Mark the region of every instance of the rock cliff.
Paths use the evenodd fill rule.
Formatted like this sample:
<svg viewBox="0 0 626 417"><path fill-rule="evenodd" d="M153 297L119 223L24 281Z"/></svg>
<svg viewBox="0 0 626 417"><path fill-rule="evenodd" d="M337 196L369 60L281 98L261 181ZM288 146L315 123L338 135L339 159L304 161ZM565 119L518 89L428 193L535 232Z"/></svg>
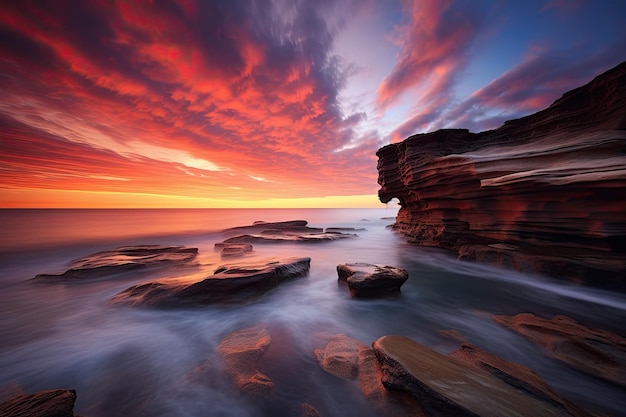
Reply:
<svg viewBox="0 0 626 417"><path fill-rule="evenodd" d="M626 149L626 61L583 86L565 94L548 108L530 116L507 122L496 130L474 133L460 129L448 129L412 136L401 142L378 149L379 199L385 203L396 197L401 205L394 228L419 245L440 247L456 251L460 258L500 264L518 270L541 273L578 282L626 288Z"/></svg>

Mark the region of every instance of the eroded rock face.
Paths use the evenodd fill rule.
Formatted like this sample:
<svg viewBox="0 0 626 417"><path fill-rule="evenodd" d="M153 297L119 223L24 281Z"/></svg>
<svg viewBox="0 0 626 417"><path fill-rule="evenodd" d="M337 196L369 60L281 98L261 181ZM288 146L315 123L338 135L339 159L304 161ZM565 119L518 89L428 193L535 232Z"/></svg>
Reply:
<svg viewBox="0 0 626 417"><path fill-rule="evenodd" d="M568 317L560 315L547 319L528 313L524 313L514 316L497 315L493 317L497 322L519 333L543 348L547 354L568 364L576 369L626 387L626 338L607 331L587 327L580 324Z"/></svg>
<svg viewBox="0 0 626 417"><path fill-rule="evenodd" d="M247 393L259 395L265 395L272 391L274 385L270 378L256 369L258 360L265 352L271 343L271 335L267 329L259 325L229 333L221 342L217 348L224 361L226 370L234 380L239 389Z"/></svg>
<svg viewBox="0 0 626 417"><path fill-rule="evenodd" d="M193 260L198 255L198 249L180 246L147 245L119 247L113 250L96 253L74 260L69 264L70 268L61 274L39 274L33 279L40 280L78 280L91 279L151 266L164 266L185 264Z"/></svg>
<svg viewBox="0 0 626 417"><path fill-rule="evenodd" d="M626 78L626 62L583 86L566 94L547 109L527 117L507 122L501 128L476 134L463 130L444 130L412 136L402 142L385 146L378 151L379 197L385 203L396 197L401 204L394 228L419 245L440 247L456 251L460 258L500 264L517 270L539 272L567 279L625 288L626 264Z"/></svg>
<svg viewBox="0 0 626 417"><path fill-rule="evenodd" d="M397 294L400 292L400 288L408 278L408 274L406 270L389 266L364 263L350 263L337 265L338 279L347 283L351 296L367 298Z"/></svg>
<svg viewBox="0 0 626 417"><path fill-rule="evenodd" d="M203 280L190 283L170 282L154 282L133 286L115 296L114 302L125 302L156 306L166 306L170 307L179 306L197 305L222 302L248 301L257 297L274 288L283 282L306 275L310 268L310 258L300 258L294 257L280 260L275 258L258 259L250 261L223 265L217 268L212 275Z"/></svg>
<svg viewBox="0 0 626 417"><path fill-rule="evenodd" d="M536 416L571 416L568 411L556 405L527 395L485 371L471 364L449 358L402 336L385 336L376 340L372 345L375 353L382 366L382 382L387 388L411 392L417 399L427 416Z"/></svg>
<svg viewBox="0 0 626 417"><path fill-rule="evenodd" d="M0 416L5 417L74 417L73 409L76 398L76 394L75 390L61 389L42 391L28 395L21 395L0 403Z"/></svg>
<svg viewBox="0 0 626 417"><path fill-rule="evenodd" d="M467 361L488 372L495 377L503 381L528 395L552 404L565 410L573 417L591 417L591 414L573 404L553 391L551 388L540 376L530 369L522 365L511 362L494 355L474 345L464 342L458 350L450 354L451 357Z"/></svg>

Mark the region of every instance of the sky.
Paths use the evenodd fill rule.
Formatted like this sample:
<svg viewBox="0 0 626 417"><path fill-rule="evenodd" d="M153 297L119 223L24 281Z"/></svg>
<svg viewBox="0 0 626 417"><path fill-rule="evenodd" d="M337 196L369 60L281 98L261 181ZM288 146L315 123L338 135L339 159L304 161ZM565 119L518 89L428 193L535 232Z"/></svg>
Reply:
<svg viewBox="0 0 626 417"><path fill-rule="evenodd" d="M385 207L377 200L377 149L412 135L444 128L465 128L475 132L496 128L505 121L543 110L566 91L584 84L626 59L626 1L612 0L158 0L148 1L82 0L0 1L0 208L176 207Z"/></svg>

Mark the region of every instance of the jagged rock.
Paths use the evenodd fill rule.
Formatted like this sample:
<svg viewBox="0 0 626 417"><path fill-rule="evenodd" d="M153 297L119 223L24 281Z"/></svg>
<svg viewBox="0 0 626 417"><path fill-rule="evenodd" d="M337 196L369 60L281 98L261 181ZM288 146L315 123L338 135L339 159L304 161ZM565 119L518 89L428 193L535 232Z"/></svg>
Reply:
<svg viewBox="0 0 626 417"><path fill-rule="evenodd" d="M449 129L411 136L402 142L385 146L378 151L379 197L385 203L397 197L401 205L394 228L419 245L440 247L456 251L460 258L498 264L522 271L538 272L561 278L625 288L626 270L626 63L622 63L584 86L567 93L548 108L535 114L508 122L494 130L478 133Z"/></svg>
<svg viewBox="0 0 626 417"><path fill-rule="evenodd" d="M37 392L29 395L21 395L0 403L0 416L5 417L74 417L73 409L76 398L76 391L67 389L56 389Z"/></svg>
<svg viewBox="0 0 626 417"><path fill-rule="evenodd" d="M494 376L528 395L552 404L565 410L573 417L591 417L590 413L576 406L564 398L555 393L551 388L540 376L530 369L522 365L510 362L481 349L478 347L468 343L463 343L457 351L451 353L449 356L467 361L490 373Z"/></svg>
<svg viewBox="0 0 626 417"><path fill-rule="evenodd" d="M219 250L221 257L234 257L243 256L252 252L254 247L248 243L226 243L222 242L215 244L215 250Z"/></svg>
<svg viewBox="0 0 626 417"><path fill-rule="evenodd" d="M198 255L198 249L179 246L145 245L127 246L117 248L113 250L99 252L71 261L69 265L71 268L60 274L39 274L33 279L42 280L75 280L90 279L150 266L164 266L185 264L193 260Z"/></svg>
<svg viewBox="0 0 626 417"><path fill-rule="evenodd" d="M331 374L346 380L351 380L358 378L359 390L379 415L387 417L424 416L423 412L417 400L411 396L402 392L389 390L383 386L381 378L381 366L376 357L373 350L363 343L344 334L338 334L331 337L324 349L315 349L314 354L322 369Z"/></svg>
<svg viewBox="0 0 626 417"><path fill-rule="evenodd" d="M361 346L367 348L367 346L356 340L349 337L344 334L338 334L330 338L324 349L314 349L314 355L322 369L331 374L344 379L355 379L358 373L358 350Z"/></svg>
<svg viewBox="0 0 626 417"><path fill-rule="evenodd" d="M297 278L306 275L310 268L310 258L300 258L294 257L280 260L275 258L257 259L250 261L223 265L217 268L212 275L203 280L191 283L183 282L152 282L131 287L115 296L114 301L157 306L181 306L222 302L247 301L263 294L285 281Z"/></svg>
<svg viewBox="0 0 626 417"><path fill-rule="evenodd" d="M351 296L356 297L370 297L383 296L393 294L398 294L402 285L408 278L408 274L406 270L389 266L364 263L349 263L337 265L338 279L347 283Z"/></svg>
<svg viewBox="0 0 626 417"><path fill-rule="evenodd" d="M382 381L386 388L410 392L417 398L426 415L431 416L530 416L570 416L567 411L553 404L525 394L487 372L469 363L449 358L402 336L385 336L376 340L372 345L375 353L382 366Z"/></svg>
<svg viewBox="0 0 626 417"><path fill-rule="evenodd" d="M498 315L493 317L497 322L519 333L543 348L548 355L560 360L581 371L626 387L626 338L607 331L587 327L580 324L568 317L561 315L555 316L550 320L528 313L523 313L515 316Z"/></svg>
<svg viewBox="0 0 626 417"><path fill-rule="evenodd" d="M265 353L271 342L271 336L268 330L260 325L251 327L230 333L222 340L217 349L224 361L226 370L234 380L239 389L247 393L259 395L265 395L272 391L274 385L270 378L256 369L258 359Z"/></svg>

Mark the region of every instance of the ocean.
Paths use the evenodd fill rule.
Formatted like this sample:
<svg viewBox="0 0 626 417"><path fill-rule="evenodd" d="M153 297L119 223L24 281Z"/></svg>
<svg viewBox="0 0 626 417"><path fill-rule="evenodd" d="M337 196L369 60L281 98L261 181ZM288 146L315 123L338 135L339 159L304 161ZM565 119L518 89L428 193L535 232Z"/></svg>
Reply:
<svg viewBox="0 0 626 417"><path fill-rule="evenodd" d="M19 388L28 393L52 388L73 388L77 390L76 414L91 417L140 416L299 416L301 402L314 405L323 416L375 416L374 412L361 395L355 381L343 381L321 370L313 355L313 349L324 347L327 336L342 333L368 344L384 335L401 334L444 354L458 349L460 342L443 337L441 330L456 329L472 343L499 356L532 368L557 391L577 404L611 415L626 415L626 398L622 389L572 369L544 355L538 347L492 320L492 315L531 312L548 318L562 313L586 325L626 334L626 302L625 295L475 263L457 261L454 254L441 250L414 246L390 229L396 209L226 209L0 210L0 394ZM92 253L124 245L145 244L182 245L199 248L197 276L210 274L223 262L212 246L223 239L221 229L245 225L258 221L307 220L312 227L346 227L363 228L355 238L323 243L288 243L255 245L253 257L310 256L311 268L309 275L280 285L256 301L241 304L168 309L122 306L109 302L117 293L142 282L187 277L191 272L185 269L146 270L78 283L39 284L29 280L39 273L63 272L69 261ZM259 323L269 328L273 342L257 366L274 381L275 388L269 399L261 400L240 393L216 365L216 347L226 334ZM346 288L337 282L336 265L350 262L381 263L406 269L410 273L399 297L361 300L351 298Z"/></svg>

